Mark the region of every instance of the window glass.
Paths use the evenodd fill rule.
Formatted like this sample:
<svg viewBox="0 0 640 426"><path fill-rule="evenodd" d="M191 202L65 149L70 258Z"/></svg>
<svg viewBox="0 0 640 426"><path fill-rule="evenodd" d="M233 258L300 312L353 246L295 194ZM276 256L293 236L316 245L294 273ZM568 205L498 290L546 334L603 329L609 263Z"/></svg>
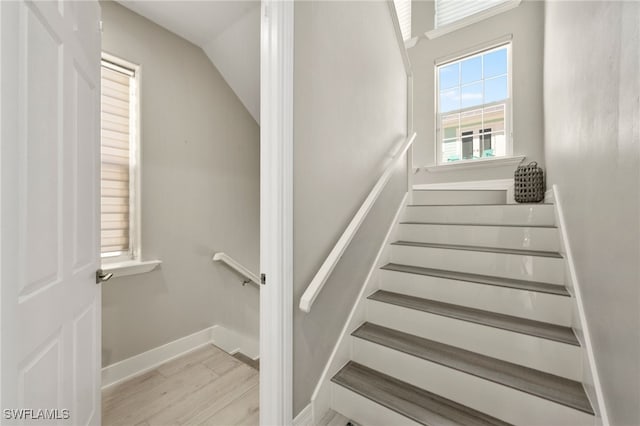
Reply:
<svg viewBox="0 0 640 426"><path fill-rule="evenodd" d="M465 60L461 62L461 84L465 84L480 81L482 78L482 56L477 56L472 58Z"/></svg>
<svg viewBox="0 0 640 426"><path fill-rule="evenodd" d="M472 84L468 85L461 88L461 108L466 108L483 104L483 87L482 82Z"/></svg>
<svg viewBox="0 0 640 426"><path fill-rule="evenodd" d="M493 78L485 81L484 103L490 103L506 99L507 97L507 76Z"/></svg>
<svg viewBox="0 0 640 426"><path fill-rule="evenodd" d="M450 65L440 68L439 72L440 90L451 88L459 85L459 81L460 63L455 63Z"/></svg>
<svg viewBox="0 0 640 426"><path fill-rule="evenodd" d="M507 49L500 49L483 55L483 61L484 79L505 74L507 74Z"/></svg>
<svg viewBox="0 0 640 426"><path fill-rule="evenodd" d="M508 67L509 44L480 53L476 53L460 60L437 67L438 83L438 135L441 146L439 161L448 162L489 157L503 156L507 154L506 138L507 130L507 106L510 102Z"/></svg>
<svg viewBox="0 0 640 426"><path fill-rule="evenodd" d="M460 93L458 88L448 90L441 92L440 99L440 109L442 112L446 112L460 109Z"/></svg>

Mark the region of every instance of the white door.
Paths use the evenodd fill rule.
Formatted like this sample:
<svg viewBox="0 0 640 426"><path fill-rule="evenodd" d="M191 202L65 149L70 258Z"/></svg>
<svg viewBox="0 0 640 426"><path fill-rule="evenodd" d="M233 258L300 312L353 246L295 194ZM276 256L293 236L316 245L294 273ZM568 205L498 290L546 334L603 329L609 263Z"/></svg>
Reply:
<svg viewBox="0 0 640 426"><path fill-rule="evenodd" d="M99 195L100 51L99 6L96 1L36 1L0 1L0 270L1 424L100 424L100 331L101 307L100 286L96 285L95 274L99 264ZM9 417L23 417L22 422Z"/></svg>

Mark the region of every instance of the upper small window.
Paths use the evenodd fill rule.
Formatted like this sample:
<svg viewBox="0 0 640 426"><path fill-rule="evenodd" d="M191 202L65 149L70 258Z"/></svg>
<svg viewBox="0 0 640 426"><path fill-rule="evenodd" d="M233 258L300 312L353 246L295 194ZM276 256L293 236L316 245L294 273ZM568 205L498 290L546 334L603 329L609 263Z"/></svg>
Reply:
<svg viewBox="0 0 640 426"><path fill-rule="evenodd" d="M403 39L405 42L411 38L411 0L394 0L394 3L398 18Z"/></svg>
<svg viewBox="0 0 640 426"><path fill-rule="evenodd" d="M435 0L435 27L436 29L471 16L509 1L510 0L476 0L472 1L468 0Z"/></svg>
<svg viewBox="0 0 640 426"><path fill-rule="evenodd" d="M437 85L437 119L438 164L447 163L462 160L472 160L487 157L498 157L510 154L510 108L511 104L510 83L510 58L511 44L507 43L452 61L436 65Z"/></svg>
<svg viewBox="0 0 640 426"><path fill-rule="evenodd" d="M136 249L136 231L138 230L136 196L137 163L136 159L137 145L137 134L136 73L135 68L116 58L102 59L101 76L101 255L104 261L117 261L134 260L139 253Z"/></svg>

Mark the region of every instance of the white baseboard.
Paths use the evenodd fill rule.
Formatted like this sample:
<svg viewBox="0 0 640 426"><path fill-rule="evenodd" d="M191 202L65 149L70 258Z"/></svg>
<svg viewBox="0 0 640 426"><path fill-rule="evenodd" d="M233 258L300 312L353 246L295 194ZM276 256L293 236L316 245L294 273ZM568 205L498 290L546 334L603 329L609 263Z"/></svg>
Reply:
<svg viewBox="0 0 640 426"><path fill-rule="evenodd" d="M505 179L481 180L475 181L453 182L422 184L416 184L412 187L417 190L445 190L449 189L456 190L507 190L513 186L513 178Z"/></svg>
<svg viewBox="0 0 640 426"><path fill-rule="evenodd" d="M382 244L370 269L331 354L311 398L312 416L311 420L316 424L324 417L330 408L331 378L351 357L351 346L349 337L352 331L364 321L366 296L380 288L379 269L388 259L388 246L395 234L401 215L405 208L409 194L407 193L403 198L390 224Z"/></svg>
<svg viewBox="0 0 640 426"><path fill-rule="evenodd" d="M255 360L259 358L259 340L242 334L220 325L218 325L211 328L211 343L231 354L239 352L252 359Z"/></svg>
<svg viewBox="0 0 640 426"><path fill-rule="evenodd" d="M243 335L220 325L216 325L197 332L134 356L102 368L102 388L104 389L151 370L164 363L201 347L208 344L213 344L231 354L240 352L255 360L259 355L259 349L258 340Z"/></svg>
<svg viewBox="0 0 640 426"><path fill-rule="evenodd" d="M576 305L576 310L581 329L577 330L583 347L586 353L586 363L585 376L591 376L583 378L583 383L588 383L592 381L595 394L595 400L594 402L591 393L587 392L602 425L606 426L610 425L602 389L596 365L587 319L585 313L579 284L574 264L563 212L560 195L556 184L549 190L545 194L545 202L553 202L555 206L556 223L560 231L561 245L561 252L565 255L568 271L567 278L569 291L573 294Z"/></svg>
<svg viewBox="0 0 640 426"><path fill-rule="evenodd" d="M293 426L314 426L313 417L312 405L308 404L293 420Z"/></svg>

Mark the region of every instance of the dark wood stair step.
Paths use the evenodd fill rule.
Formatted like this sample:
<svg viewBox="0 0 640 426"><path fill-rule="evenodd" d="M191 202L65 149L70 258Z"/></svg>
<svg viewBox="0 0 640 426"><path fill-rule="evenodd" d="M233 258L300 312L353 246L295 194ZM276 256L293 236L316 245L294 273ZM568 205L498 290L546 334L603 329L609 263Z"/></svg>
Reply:
<svg viewBox="0 0 640 426"><path fill-rule="evenodd" d="M563 259L561 254L557 252L535 250L515 249L496 247L475 246L467 245L448 244L438 243L431 243L407 241L397 241L390 244L398 246L405 246L431 248L435 248L453 250L484 252L506 254L515 255L544 257Z"/></svg>
<svg viewBox="0 0 640 426"><path fill-rule="evenodd" d="M508 426L509 424L460 404L427 391L352 361L350 361L332 378L333 382L423 425L434 426L451 426L458 425L481 426Z"/></svg>
<svg viewBox="0 0 640 426"><path fill-rule="evenodd" d="M362 325L351 334L355 337L362 339L429 361L533 395L593 415L593 410L581 383L576 381L480 354L445 344L367 322Z"/></svg>
<svg viewBox="0 0 640 426"><path fill-rule="evenodd" d="M507 315L428 299L382 290L378 290L367 298L368 299L442 316L514 332L551 340L575 346L581 346L572 328L564 326Z"/></svg>
<svg viewBox="0 0 640 426"><path fill-rule="evenodd" d="M539 282L500 277L491 276L453 271L398 264L394 263L390 263L380 268L391 271L421 275L476 283L510 288L528 291L538 292L570 297L570 294L564 286Z"/></svg>

